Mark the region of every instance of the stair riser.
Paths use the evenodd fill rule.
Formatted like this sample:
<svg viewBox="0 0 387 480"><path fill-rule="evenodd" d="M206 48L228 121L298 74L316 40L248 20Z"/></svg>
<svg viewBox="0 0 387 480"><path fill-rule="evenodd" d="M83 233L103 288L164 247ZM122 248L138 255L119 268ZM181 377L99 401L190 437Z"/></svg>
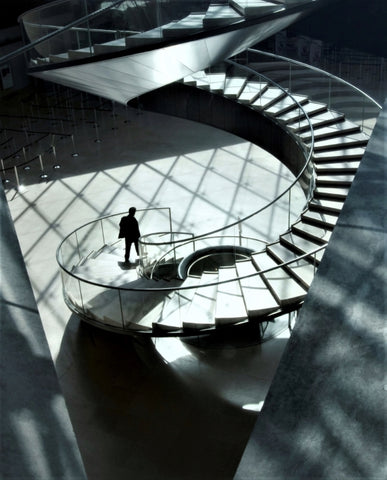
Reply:
<svg viewBox="0 0 387 480"><path fill-rule="evenodd" d="M340 121L344 120L344 115L342 116L328 119L320 120L315 119L314 117L327 111L327 108L322 108L311 113L308 116L314 128L324 127L329 126L335 124ZM298 133L304 132L309 130L309 124L305 122L305 125L298 126L297 123L300 122L305 121L305 116L301 115L299 118L292 120L287 121L286 124L291 128Z"/></svg>
<svg viewBox="0 0 387 480"><path fill-rule="evenodd" d="M321 140L325 140L351 134L360 132L360 127L353 127L352 129L340 130L333 131L329 133L319 134L317 130L314 135L314 140L316 141ZM310 136L303 136L302 141L306 143L310 142L312 137Z"/></svg>
<svg viewBox="0 0 387 480"><path fill-rule="evenodd" d="M282 115L298 108L298 105L294 103L293 104L286 106L285 106L281 109L275 112L266 112L276 117L278 117ZM304 105L307 101L308 100L301 100L303 101L299 101L300 105ZM275 103L273 106L275 107Z"/></svg>
<svg viewBox="0 0 387 480"><path fill-rule="evenodd" d="M352 167L339 167L335 168L328 165L320 166L315 165L315 170L319 178L323 178L325 174L330 176L335 174L342 175L355 175L358 169L358 166L354 164L355 166L351 168Z"/></svg>
<svg viewBox="0 0 387 480"><path fill-rule="evenodd" d="M290 267L292 266L286 266L284 267L283 267L285 271L297 281L301 286L307 290L310 286L308 282L307 282ZM275 254L274 252L267 248L267 252L271 258L275 261L280 263L284 263L285 261L280 256Z"/></svg>
<svg viewBox="0 0 387 480"><path fill-rule="evenodd" d="M319 199L336 200L340 200L342 201L346 199L347 198L347 194L335 193L321 193L316 191L314 195L315 198Z"/></svg>
<svg viewBox="0 0 387 480"><path fill-rule="evenodd" d="M314 151L317 152L321 152L333 150L337 150L339 148L350 148L366 146L368 141L364 140L355 140L353 141L349 141L344 144L338 143L330 145L321 146L317 145L315 145Z"/></svg>
<svg viewBox="0 0 387 480"><path fill-rule="evenodd" d="M268 109L276 103L283 98L284 98L285 94L283 94L276 98L270 101L271 100L264 101L266 100L263 100L263 104L262 106L258 104L256 105L252 105L253 108L260 111ZM257 99L258 103L259 101L259 96Z"/></svg>
<svg viewBox="0 0 387 480"><path fill-rule="evenodd" d="M340 154L324 157L319 157L313 156L313 160L315 164L327 164L341 162L359 162L362 158L364 154L364 151L363 153L353 154Z"/></svg>
<svg viewBox="0 0 387 480"><path fill-rule="evenodd" d="M329 215L339 215L341 212L342 208L340 208L328 207L316 204L310 204L309 207L310 210L324 214L325 213Z"/></svg>
<svg viewBox="0 0 387 480"><path fill-rule="evenodd" d="M352 182L348 180L328 180L324 179L324 176L319 176L316 180L316 186L319 187L319 186L324 187L350 187L352 184Z"/></svg>

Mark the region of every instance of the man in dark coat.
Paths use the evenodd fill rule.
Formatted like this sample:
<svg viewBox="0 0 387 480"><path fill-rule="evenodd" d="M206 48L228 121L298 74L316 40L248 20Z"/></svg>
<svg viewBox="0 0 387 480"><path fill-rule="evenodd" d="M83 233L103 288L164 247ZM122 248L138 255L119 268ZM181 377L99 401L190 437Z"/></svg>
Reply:
<svg viewBox="0 0 387 480"><path fill-rule="evenodd" d="M138 223L135 217L136 209L134 206L129 209L129 215L121 218L119 226L120 228L119 238L125 238L125 262L128 263L129 261L130 251L131 245L133 242L138 256L139 253L138 241L140 234Z"/></svg>

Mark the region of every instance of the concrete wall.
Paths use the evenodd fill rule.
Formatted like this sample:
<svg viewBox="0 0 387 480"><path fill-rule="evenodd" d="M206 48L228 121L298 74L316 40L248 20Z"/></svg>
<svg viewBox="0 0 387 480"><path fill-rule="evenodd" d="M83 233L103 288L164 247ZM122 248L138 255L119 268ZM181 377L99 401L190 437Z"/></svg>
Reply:
<svg viewBox="0 0 387 480"><path fill-rule="evenodd" d="M7 203L2 185L0 185L0 270L1 274L0 293L0 323L1 327L0 344L0 370L1 374L0 393L1 420L0 429L0 477L4 480L52 480L57 479L84 480L86 477L75 437L58 381L41 321Z"/></svg>

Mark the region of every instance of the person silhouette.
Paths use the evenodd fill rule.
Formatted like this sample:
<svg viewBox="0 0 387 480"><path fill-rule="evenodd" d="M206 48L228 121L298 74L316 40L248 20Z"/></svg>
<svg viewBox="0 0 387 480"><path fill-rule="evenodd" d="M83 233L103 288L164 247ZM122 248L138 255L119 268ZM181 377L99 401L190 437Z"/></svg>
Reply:
<svg viewBox="0 0 387 480"><path fill-rule="evenodd" d="M135 249L138 256L139 254L138 240L140 236L140 232L137 219L135 218L136 208L134 207L130 207L127 216L121 218L119 226L120 227L119 238L125 238L125 263L129 263L130 251L132 243L134 243Z"/></svg>

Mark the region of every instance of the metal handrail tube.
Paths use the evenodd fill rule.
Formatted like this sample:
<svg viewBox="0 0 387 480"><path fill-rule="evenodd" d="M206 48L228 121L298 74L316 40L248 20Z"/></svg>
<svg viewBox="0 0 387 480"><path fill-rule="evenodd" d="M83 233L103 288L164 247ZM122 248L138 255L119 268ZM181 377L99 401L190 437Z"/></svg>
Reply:
<svg viewBox="0 0 387 480"><path fill-rule="evenodd" d="M156 261L152 267L150 274L150 278L152 278L155 269L158 264L166 257L178 248L187 246L192 243L194 253L196 250L196 245L197 237L194 237L184 243L177 246L173 246ZM228 238L238 239L251 240L268 245L270 242L252 237L246 237L239 235L237 236L233 235L225 235L223 236L206 236L201 239L203 240L221 238L223 239ZM155 243L150 244L144 244L147 245L159 245ZM141 238L139 243L142 243Z"/></svg>
<svg viewBox="0 0 387 480"><path fill-rule="evenodd" d="M88 280L82 278L82 282L99 287L103 287L107 290L134 291L151 292L169 292L187 290L194 288L202 288L204 287L220 285L250 278L263 275L267 273L292 264L306 258L314 255L320 251L326 248L326 243L311 251L299 256L296 258L263 270L258 271L248 275L240 276L230 279L192 286L182 286L162 287L140 288L120 287L102 284ZM79 279L76 275L62 267L65 272L74 278Z"/></svg>
<svg viewBox="0 0 387 480"><path fill-rule="evenodd" d="M89 31L93 33L109 33L113 34L118 32L121 33L133 34L140 33L138 30L124 30L118 29L120 30L115 30L99 28L94 28L76 27L72 27L71 30L76 31L84 32L85 31ZM39 26L46 29L49 29L57 31L60 26L50 25L40 24ZM24 25L29 25L33 26L34 24L25 21Z"/></svg>
<svg viewBox="0 0 387 480"><path fill-rule="evenodd" d="M264 75L258 74L255 70L230 60L225 61L252 74L257 75L279 88L290 97L301 110L309 123L311 135L310 148L308 156L304 165L300 172L290 186L287 187L284 191L263 207L236 221L227 225L206 233L194 236L193 239L200 239L204 237L218 233L227 229L243 223L245 221L259 214L274 204L294 187L298 182L311 162L314 144L314 134L309 117L298 101L281 86ZM172 242L164 242L162 243L158 243L158 245L166 245ZM298 139L294 135L296 143L299 143ZM175 241L178 243L181 241Z"/></svg>

